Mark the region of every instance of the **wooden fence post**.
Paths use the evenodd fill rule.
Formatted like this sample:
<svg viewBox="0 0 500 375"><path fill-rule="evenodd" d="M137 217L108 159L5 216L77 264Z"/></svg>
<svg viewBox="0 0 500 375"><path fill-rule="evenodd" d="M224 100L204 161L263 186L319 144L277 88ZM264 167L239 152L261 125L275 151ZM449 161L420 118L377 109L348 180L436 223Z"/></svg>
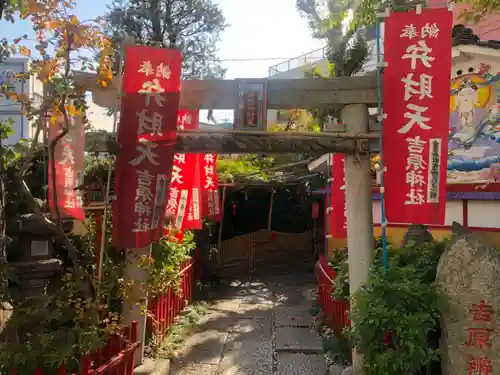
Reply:
<svg viewBox="0 0 500 375"><path fill-rule="evenodd" d="M270 202L269 206L268 221L268 230L271 231L272 218L274 199L275 193L275 189L273 188L271 188Z"/></svg>

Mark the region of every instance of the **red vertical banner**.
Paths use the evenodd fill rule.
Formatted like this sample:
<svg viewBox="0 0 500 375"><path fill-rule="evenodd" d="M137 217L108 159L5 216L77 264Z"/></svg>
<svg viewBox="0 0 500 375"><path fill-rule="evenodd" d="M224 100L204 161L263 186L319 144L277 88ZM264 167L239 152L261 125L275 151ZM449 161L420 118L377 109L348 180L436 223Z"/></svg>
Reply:
<svg viewBox="0 0 500 375"><path fill-rule="evenodd" d="M167 207L167 211L175 215L174 225L179 229L186 229L186 225L190 212L192 217L193 210L192 205L193 187L196 182L197 154L189 154L179 153L174 155L174 162L173 166ZM181 130L188 129L197 129L199 122L199 111L193 111L179 110L177 117L177 128Z"/></svg>
<svg viewBox="0 0 500 375"><path fill-rule="evenodd" d="M331 207L329 215L329 234L334 238L347 238L347 222L346 207L345 184L345 177L344 154L332 154L331 164L332 178L330 186L330 197Z"/></svg>
<svg viewBox="0 0 500 375"><path fill-rule="evenodd" d="M203 196L203 213L208 219L220 222L222 215L218 184L218 180L216 168L217 154L209 153L203 155L203 159L201 163L201 169Z"/></svg>
<svg viewBox="0 0 500 375"><path fill-rule="evenodd" d="M123 88L124 95L121 103L120 122L118 137L120 149L116 164L115 191L118 203L113 206L113 222L121 229L115 240L119 248L138 248L146 246L159 239L163 233L169 181L171 176L176 172L172 170L176 135L176 123L180 93L181 53L177 50L165 49L143 46L131 46L126 49L126 55Z"/></svg>
<svg viewBox="0 0 500 375"><path fill-rule="evenodd" d="M311 208L312 209L311 211L312 219L318 219L319 217L319 203L317 202L313 202Z"/></svg>
<svg viewBox="0 0 500 375"><path fill-rule="evenodd" d="M188 229L193 230L202 229L203 223L201 208L202 194L201 186L200 165L200 160L203 156L203 154L194 154L195 158L193 167L194 171L194 176L193 181L190 192L189 203L189 208L187 217L184 225L184 229Z"/></svg>
<svg viewBox="0 0 500 375"><path fill-rule="evenodd" d="M71 217L80 220L85 220L85 212L83 206L83 197L84 191L76 187L83 185L84 167L84 125L81 117L75 116L70 118L70 130L57 142L54 152L55 178L55 191L57 195L57 201L54 203L54 190L51 155L49 155L48 182L48 202L52 213L56 212L56 204L61 217ZM49 141L53 140L60 135L62 131L60 121L55 124L49 124L48 135Z"/></svg>
<svg viewBox="0 0 500 375"><path fill-rule="evenodd" d="M444 9L425 9L419 15L414 11L403 13L392 13L385 21L384 59L387 65L383 73L383 98L385 118L383 124L383 154L386 170L384 177L386 200L386 213L388 222L443 225L445 220L446 190L446 177L449 128L449 115L452 32L452 11Z"/></svg>
<svg viewBox="0 0 500 375"><path fill-rule="evenodd" d="M189 205L187 217L184 224L184 229L196 230L197 229L202 229L203 223L201 209L201 196L202 192L201 190L200 159L203 154L194 154L192 159L193 161L190 167L193 169L193 180L190 188ZM192 116L193 122L191 129L199 129L199 111L193 111Z"/></svg>

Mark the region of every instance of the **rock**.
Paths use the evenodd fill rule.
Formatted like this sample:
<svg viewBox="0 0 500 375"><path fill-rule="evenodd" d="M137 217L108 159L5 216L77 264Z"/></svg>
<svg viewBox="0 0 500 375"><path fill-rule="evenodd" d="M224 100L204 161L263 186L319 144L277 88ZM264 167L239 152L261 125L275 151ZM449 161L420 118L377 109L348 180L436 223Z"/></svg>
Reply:
<svg viewBox="0 0 500 375"><path fill-rule="evenodd" d="M459 222L454 221L451 228L452 232L453 238L455 238L467 235L473 233L470 231L465 227L458 223Z"/></svg>
<svg viewBox="0 0 500 375"><path fill-rule="evenodd" d="M330 365L328 373L328 375L342 375L345 369L343 366L336 364L332 364L334 365Z"/></svg>
<svg viewBox="0 0 500 375"><path fill-rule="evenodd" d="M345 368L342 373L341 375L357 375L352 366L348 366L350 367Z"/></svg>
<svg viewBox="0 0 500 375"><path fill-rule="evenodd" d="M438 266L436 280L441 290L449 302L448 309L442 314L440 347L443 375L452 375L464 373L479 374L495 373L500 371L500 315L500 253L483 242L479 235L469 233L461 226L455 223L453 241L449 249L441 256Z"/></svg>

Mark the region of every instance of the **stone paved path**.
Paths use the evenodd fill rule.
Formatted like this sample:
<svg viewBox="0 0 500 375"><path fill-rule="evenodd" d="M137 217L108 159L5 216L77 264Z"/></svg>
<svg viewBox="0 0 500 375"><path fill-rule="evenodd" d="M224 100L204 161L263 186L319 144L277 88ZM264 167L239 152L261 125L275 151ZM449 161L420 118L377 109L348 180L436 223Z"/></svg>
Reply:
<svg viewBox="0 0 500 375"><path fill-rule="evenodd" d="M232 282L225 293L217 301L201 323L199 332L188 338L181 357L177 358L173 364L171 374L176 375L306 375L325 375L327 371L319 336L311 326L312 320L309 310L313 303L315 282L313 274L303 270L288 271L280 268L266 271L267 276L253 276L248 281Z"/></svg>

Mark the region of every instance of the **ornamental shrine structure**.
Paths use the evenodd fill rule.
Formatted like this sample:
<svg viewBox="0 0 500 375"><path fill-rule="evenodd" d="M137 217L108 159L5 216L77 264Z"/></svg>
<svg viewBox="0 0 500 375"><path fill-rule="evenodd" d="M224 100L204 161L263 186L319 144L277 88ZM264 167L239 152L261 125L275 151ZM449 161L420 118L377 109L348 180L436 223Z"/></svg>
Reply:
<svg viewBox="0 0 500 375"><path fill-rule="evenodd" d="M326 153L345 153L346 202L347 208L347 231L350 265L350 287L353 294L367 279L374 252L372 208L372 182L370 152L378 147L379 129L370 129L369 108L377 108L377 81L375 75L355 77L343 77L327 79L285 79L275 80L259 79L215 80L205 81L189 80L181 82L180 109L234 109L237 113L243 86L259 87L263 93L266 109L341 109L341 123L328 127L327 131L319 133L307 132L268 132L263 129L257 130L220 130L216 131L192 130L181 130L177 132L176 152L187 153L211 153L226 154L249 153L285 153L304 152L321 154ZM94 103L104 108L115 108L119 94L116 82L105 89L96 84L97 78L93 73L75 72L75 82L87 91L91 91ZM106 152L114 141L114 133L92 133L87 135L86 146L88 151Z"/></svg>

